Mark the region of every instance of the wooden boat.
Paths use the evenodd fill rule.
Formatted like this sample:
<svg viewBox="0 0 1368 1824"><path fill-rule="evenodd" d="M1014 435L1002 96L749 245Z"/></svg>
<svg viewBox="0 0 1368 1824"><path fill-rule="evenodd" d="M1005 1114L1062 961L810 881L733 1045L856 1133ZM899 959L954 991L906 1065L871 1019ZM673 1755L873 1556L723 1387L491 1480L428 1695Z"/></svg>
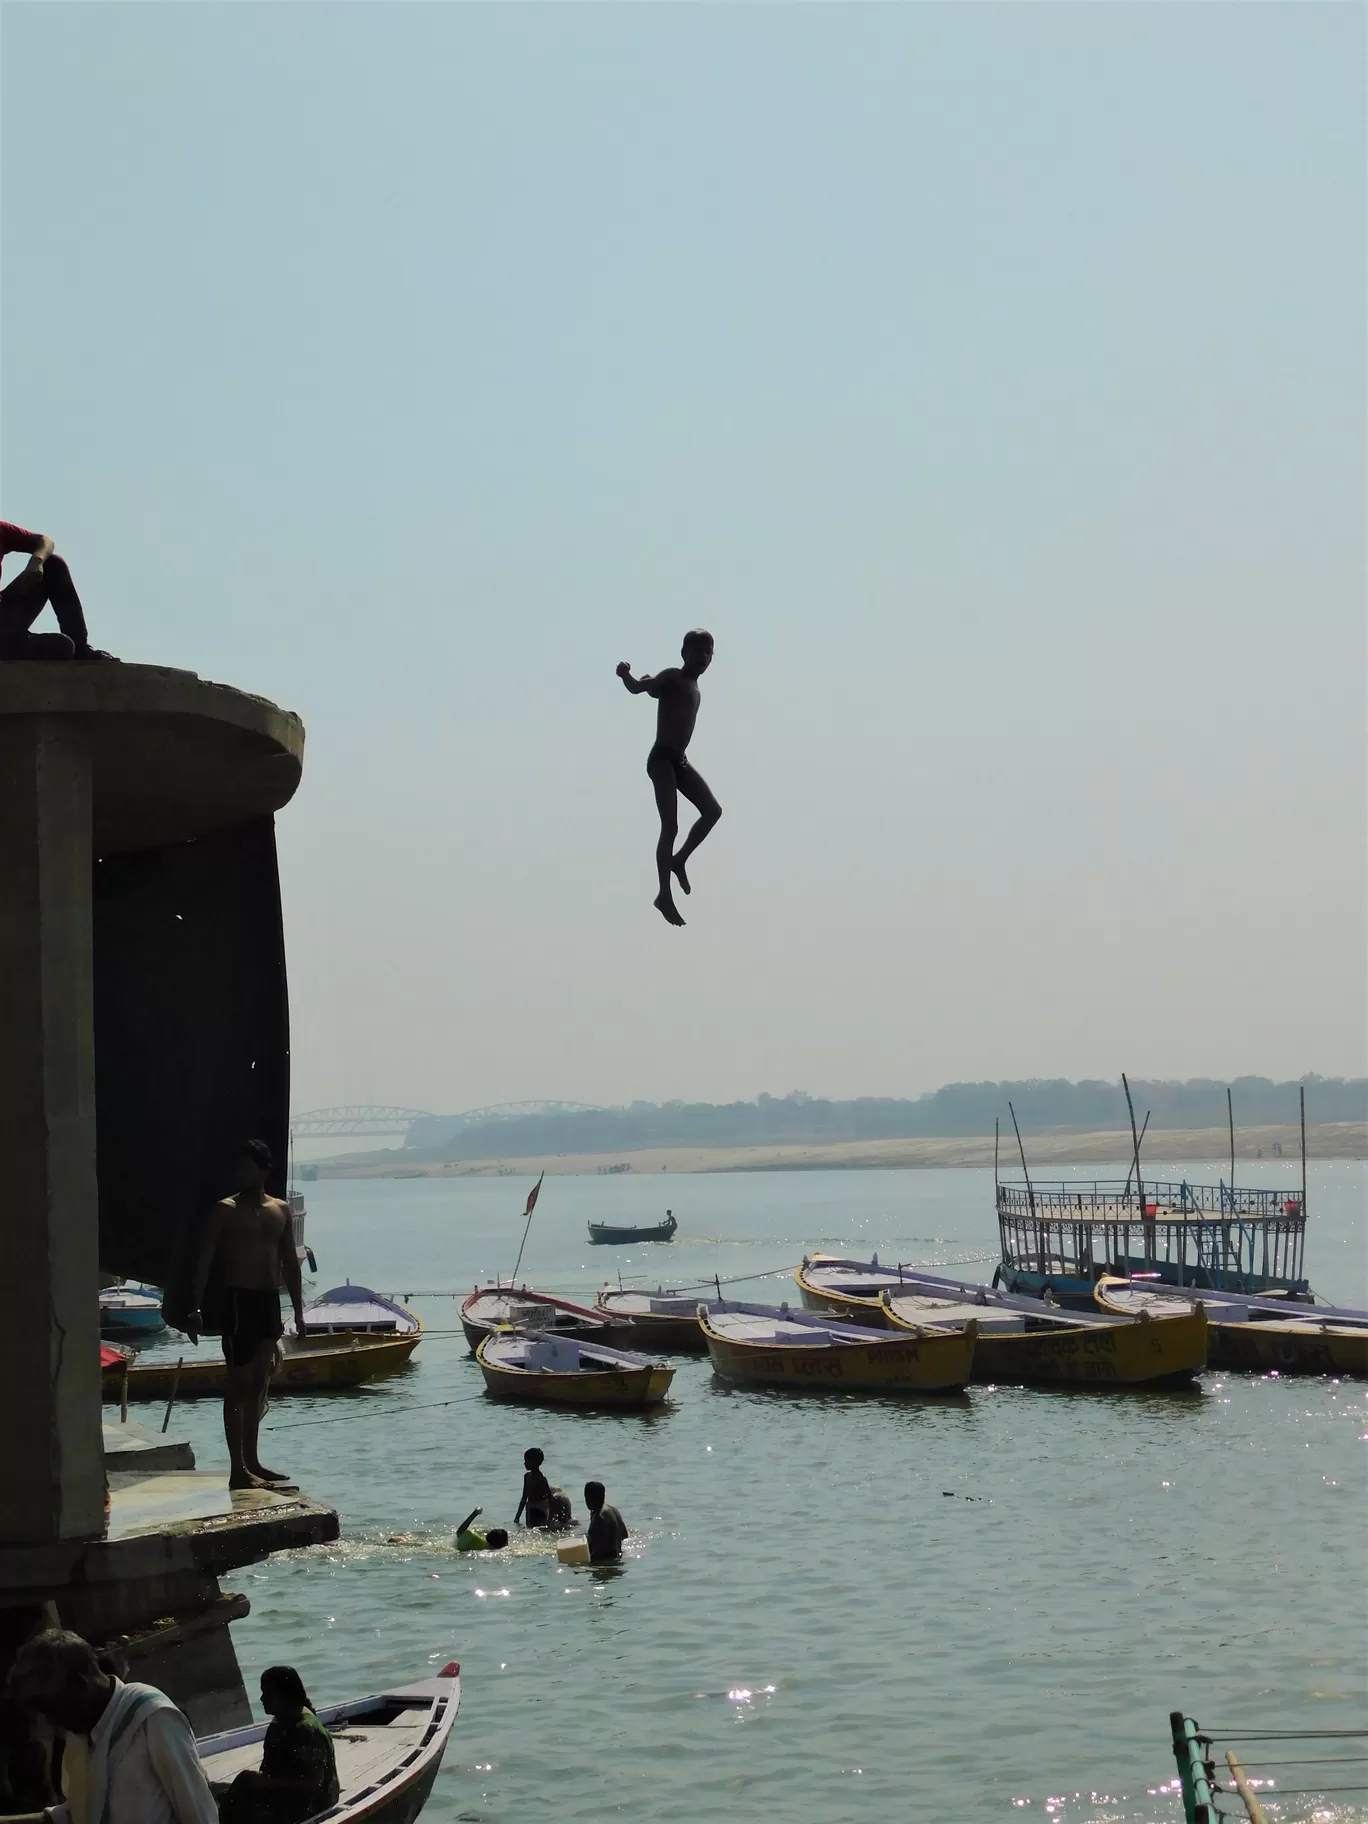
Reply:
<svg viewBox="0 0 1368 1824"><path fill-rule="evenodd" d="M1158 1321L1203 1307L1209 1331L1209 1362L1214 1367L1263 1373L1368 1376L1368 1312L1204 1291L1198 1297L1150 1280L1107 1276L1098 1282L1094 1295L1102 1311L1132 1318L1146 1311Z"/></svg>
<svg viewBox="0 0 1368 1824"><path fill-rule="evenodd" d="M666 1221L655 1225L639 1227L619 1226L593 1222L588 1223L588 1238L592 1245L623 1245L635 1243L662 1242L672 1242L679 1226L671 1211L667 1211Z"/></svg>
<svg viewBox="0 0 1368 1824"><path fill-rule="evenodd" d="M270 1381L270 1396L343 1390L386 1378L405 1368L420 1339L420 1333L392 1336L324 1335L282 1339L283 1356ZM221 1397L225 1384L225 1362L212 1358L184 1360L180 1366L165 1357L157 1363L105 1368L102 1372L103 1399L119 1400L126 1380L129 1400L168 1400L174 1392L177 1399Z"/></svg>
<svg viewBox="0 0 1368 1824"><path fill-rule="evenodd" d="M460 1321L472 1354L476 1352L481 1341L503 1326L614 1346L629 1346L636 1338L631 1324L625 1321L615 1322L600 1311L523 1287L478 1287L461 1305Z"/></svg>
<svg viewBox="0 0 1368 1824"><path fill-rule="evenodd" d="M970 1380L977 1330L972 1320L961 1330L912 1335L874 1334L866 1327L835 1321L807 1311L723 1301L700 1305L698 1316L715 1373L721 1378L742 1385L799 1390L849 1392L921 1393L958 1391Z"/></svg>
<svg viewBox="0 0 1368 1824"><path fill-rule="evenodd" d="M332 1735L340 1791L338 1803L317 1815L318 1824L410 1824L428 1801L460 1705L460 1667L453 1661L436 1676L377 1695L319 1708L317 1715ZM200 1737L196 1745L205 1772L215 1790L228 1786L242 1771L259 1769L268 1721Z"/></svg>
<svg viewBox="0 0 1368 1824"><path fill-rule="evenodd" d="M883 1290L901 1290L914 1269L900 1265L881 1266L876 1255L867 1263L836 1256L819 1253L804 1257L794 1275L805 1309L837 1314L850 1321L878 1328L886 1327L880 1300Z"/></svg>
<svg viewBox="0 0 1368 1824"><path fill-rule="evenodd" d="M1063 1312L1041 1301L996 1291L989 1287L926 1275L911 1277L896 1291L883 1289L879 1303L891 1328L917 1332L978 1324L972 1378L976 1382L1118 1388L1186 1385L1206 1366L1208 1325L1201 1307L1144 1318Z"/></svg>
<svg viewBox="0 0 1368 1824"><path fill-rule="evenodd" d="M658 1288L653 1292L605 1286L596 1297L596 1309L611 1321L630 1321L635 1342L642 1348L682 1354L707 1354L707 1346L698 1321L699 1291L683 1292Z"/></svg>
<svg viewBox="0 0 1368 1824"><path fill-rule="evenodd" d="M675 1371L665 1364L595 1343L541 1332L502 1330L482 1339L475 1354L489 1392L494 1398L530 1404L590 1407L639 1408L659 1404L667 1393Z"/></svg>
<svg viewBox="0 0 1368 1824"><path fill-rule="evenodd" d="M344 1286L324 1292L305 1306L304 1311L308 1335L418 1336L422 1330L421 1320L408 1308L394 1300L348 1281Z"/></svg>
<svg viewBox="0 0 1368 1824"><path fill-rule="evenodd" d="M102 1289L99 1294L99 1319L101 1335L118 1342L139 1342L149 1340L167 1328L162 1307L162 1294L159 1289L135 1282L121 1282L113 1286Z"/></svg>

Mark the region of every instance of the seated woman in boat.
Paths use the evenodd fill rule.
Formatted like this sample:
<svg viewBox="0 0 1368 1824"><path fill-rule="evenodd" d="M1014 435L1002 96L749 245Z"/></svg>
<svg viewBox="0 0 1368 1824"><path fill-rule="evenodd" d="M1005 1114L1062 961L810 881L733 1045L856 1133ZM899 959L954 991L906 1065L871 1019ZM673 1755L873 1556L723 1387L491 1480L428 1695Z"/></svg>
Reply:
<svg viewBox="0 0 1368 1824"><path fill-rule="evenodd" d="M261 1676L262 1706L272 1718L264 1738L261 1770L241 1772L220 1799L220 1824L299 1824L338 1803L339 1786L332 1738L313 1710L298 1672L291 1666L269 1667Z"/></svg>
<svg viewBox="0 0 1368 1824"><path fill-rule="evenodd" d="M478 1505L459 1525L456 1537L456 1551L461 1552L504 1549L508 1543L508 1533L502 1528L491 1528L486 1531L477 1530L472 1523L484 1512Z"/></svg>

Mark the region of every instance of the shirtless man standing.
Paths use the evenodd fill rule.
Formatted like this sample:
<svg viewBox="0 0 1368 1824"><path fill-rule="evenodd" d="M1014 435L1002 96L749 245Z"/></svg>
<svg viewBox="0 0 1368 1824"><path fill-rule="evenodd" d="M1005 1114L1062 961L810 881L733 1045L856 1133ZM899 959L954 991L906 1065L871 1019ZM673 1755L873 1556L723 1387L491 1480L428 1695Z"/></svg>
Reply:
<svg viewBox="0 0 1368 1824"><path fill-rule="evenodd" d="M719 820L722 810L705 781L691 766L686 756L700 705L699 677L712 664L714 637L704 629L695 629L685 635L681 648L682 666L634 679L629 662L621 662L615 670L631 694L646 693L658 700L657 735L646 765L654 790L662 829L656 851L659 892L653 903L668 923L679 927L685 924L673 901L671 874L687 896L691 891L685 864ZM678 827L677 794L682 794L701 813L678 853L672 852Z"/></svg>
<svg viewBox="0 0 1368 1824"><path fill-rule="evenodd" d="M227 1320L221 1341L227 1366L224 1402L224 1429L230 1457L230 1488L261 1487L288 1481L287 1473L263 1467L258 1452L258 1433L283 1327L279 1305L282 1282L290 1294L298 1336L305 1335L301 1276L287 1204L266 1194L266 1179L272 1163L270 1150L259 1140L243 1141L233 1164L237 1193L216 1203L207 1222L192 1288L195 1305L186 1328L192 1342L197 1342L202 1316L198 1307L214 1255L218 1256L225 1285Z"/></svg>

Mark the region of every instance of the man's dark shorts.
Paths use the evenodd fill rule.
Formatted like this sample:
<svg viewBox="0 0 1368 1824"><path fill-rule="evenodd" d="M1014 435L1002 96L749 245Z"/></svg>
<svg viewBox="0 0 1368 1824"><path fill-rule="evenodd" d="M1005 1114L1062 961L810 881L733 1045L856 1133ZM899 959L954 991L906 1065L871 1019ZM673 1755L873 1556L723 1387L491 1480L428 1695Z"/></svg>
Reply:
<svg viewBox="0 0 1368 1824"><path fill-rule="evenodd" d="M647 768L648 776L654 776L654 772L663 764L668 764L675 774L676 782L692 770L686 756L682 753L658 741L648 753Z"/></svg>
<svg viewBox="0 0 1368 1824"><path fill-rule="evenodd" d="M229 1288L226 1293L228 1321L222 1336L223 1353L229 1367L248 1367L262 1344L268 1342L274 1345L284 1333L278 1292L241 1288Z"/></svg>

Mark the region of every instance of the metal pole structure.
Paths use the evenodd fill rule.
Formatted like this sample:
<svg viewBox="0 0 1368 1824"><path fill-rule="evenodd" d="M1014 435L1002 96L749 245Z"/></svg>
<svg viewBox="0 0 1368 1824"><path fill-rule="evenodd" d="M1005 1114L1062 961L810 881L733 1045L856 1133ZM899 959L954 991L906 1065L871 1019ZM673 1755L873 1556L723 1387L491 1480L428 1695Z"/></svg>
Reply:
<svg viewBox="0 0 1368 1824"><path fill-rule="evenodd" d="M1133 1142L1133 1157L1140 1214L1143 1221L1145 1214L1145 1203L1140 1163L1139 1140L1134 1117L1133 1103L1126 1075L1123 1071L1122 1076L1123 1087L1127 1103Z"/></svg>
<svg viewBox="0 0 1368 1824"><path fill-rule="evenodd" d="M1152 1111L1148 1111L1140 1130L1139 1141L1142 1145L1147 1131L1148 1124ZM1124 1195L1128 1199L1132 1173L1134 1169L1133 1163L1128 1169L1128 1173Z"/></svg>
<svg viewBox="0 0 1368 1824"><path fill-rule="evenodd" d="M1234 1192L1235 1188L1235 1146L1233 1120L1233 1107L1231 1090L1228 1085L1227 1093L1229 1136L1231 1208L1233 1215L1235 1208Z"/></svg>
<svg viewBox="0 0 1368 1824"><path fill-rule="evenodd" d="M526 1211L527 1221L510 1283L515 1285L531 1223L538 1195L545 1175L544 1170L529 1197Z"/></svg>
<svg viewBox="0 0 1368 1824"><path fill-rule="evenodd" d="M1028 1201L1032 1219L1035 1219L1035 1210L1033 1190L1030 1179L1019 1128L1012 1104L1009 1098L1009 1112L1012 1118L1018 1144L1022 1167L1028 1192Z"/></svg>
<svg viewBox="0 0 1368 1824"><path fill-rule="evenodd" d="M1305 1106L1305 1092L1303 1084L1299 1088L1300 1112L1300 1137L1302 1200L1301 1213L1304 1220L1307 1212L1306 1196L1307 1192L1307 1168Z"/></svg>

